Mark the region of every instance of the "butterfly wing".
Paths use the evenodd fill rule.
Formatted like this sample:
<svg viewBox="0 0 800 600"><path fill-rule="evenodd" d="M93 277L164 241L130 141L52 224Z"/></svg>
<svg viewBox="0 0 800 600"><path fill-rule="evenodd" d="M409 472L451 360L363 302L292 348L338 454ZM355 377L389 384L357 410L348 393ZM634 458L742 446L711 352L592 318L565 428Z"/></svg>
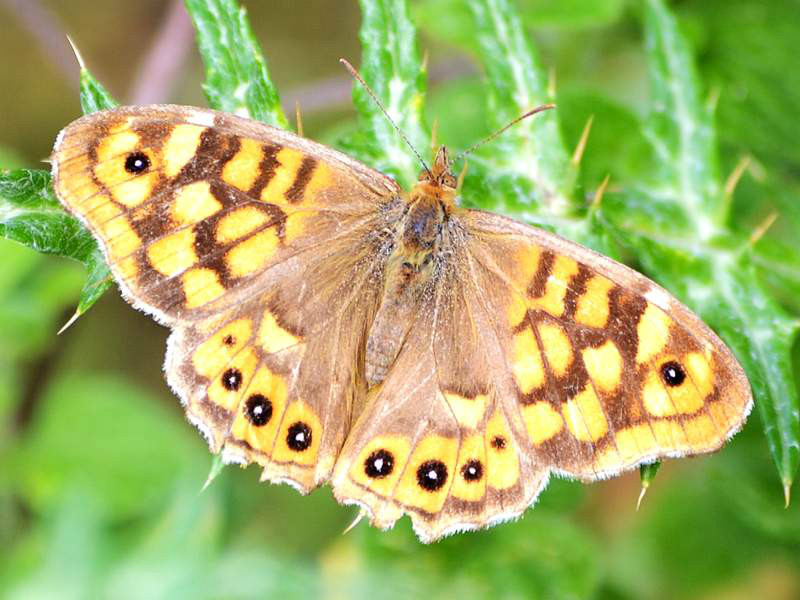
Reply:
<svg viewBox="0 0 800 600"><path fill-rule="evenodd" d="M406 512L420 537L427 542L458 530L486 526L518 515L535 500L551 472L585 480L603 478L663 457L683 456L715 451L740 428L753 403L745 374L724 344L692 313L660 287L630 269L569 241L499 216L478 211L460 211L451 218L448 253L451 257L441 274L437 295L420 306L413 333L381 387L368 399L367 408L352 431L334 471L334 492L340 500L364 506L375 524L386 528Z"/></svg>
<svg viewBox="0 0 800 600"><path fill-rule="evenodd" d="M168 380L185 405L188 418L204 432L214 452L222 450L229 461L262 463L267 478L289 481L305 491L326 478L346 434L360 383L356 368L362 333L377 300L365 284L369 277L380 276L380 232L385 220L396 218L399 190L392 180L335 151L267 125L213 111L174 106L124 107L87 116L68 126L58 137L53 156L54 188L65 207L78 216L95 235L126 298L172 328L165 368Z"/></svg>

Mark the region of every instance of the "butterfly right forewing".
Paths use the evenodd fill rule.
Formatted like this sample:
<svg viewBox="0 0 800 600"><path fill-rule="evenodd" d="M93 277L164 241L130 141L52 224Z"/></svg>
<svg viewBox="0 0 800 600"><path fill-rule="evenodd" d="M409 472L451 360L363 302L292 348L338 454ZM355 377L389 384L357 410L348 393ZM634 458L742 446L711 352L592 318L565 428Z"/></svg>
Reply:
<svg viewBox="0 0 800 600"><path fill-rule="evenodd" d="M525 422L531 449L556 471L586 479L604 478L647 461L669 456L683 456L715 451L740 428L753 403L747 378L731 353L710 329L666 291L631 269L557 236L492 214L469 210L464 217L471 232L470 258L478 285L493 311L498 330L506 334L508 374L516 387L516 407Z"/></svg>

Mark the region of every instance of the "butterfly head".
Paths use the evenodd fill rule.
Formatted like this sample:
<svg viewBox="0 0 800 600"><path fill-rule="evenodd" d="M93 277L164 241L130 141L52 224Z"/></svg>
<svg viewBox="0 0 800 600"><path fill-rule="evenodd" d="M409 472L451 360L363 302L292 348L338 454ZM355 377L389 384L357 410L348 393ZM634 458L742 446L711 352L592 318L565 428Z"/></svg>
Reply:
<svg viewBox="0 0 800 600"><path fill-rule="evenodd" d="M431 169L426 168L422 170L412 193L412 197L424 196L438 201L443 204L444 211L449 213L455 202L455 197L458 187L458 179L451 173L451 163L446 146L441 146L437 152Z"/></svg>

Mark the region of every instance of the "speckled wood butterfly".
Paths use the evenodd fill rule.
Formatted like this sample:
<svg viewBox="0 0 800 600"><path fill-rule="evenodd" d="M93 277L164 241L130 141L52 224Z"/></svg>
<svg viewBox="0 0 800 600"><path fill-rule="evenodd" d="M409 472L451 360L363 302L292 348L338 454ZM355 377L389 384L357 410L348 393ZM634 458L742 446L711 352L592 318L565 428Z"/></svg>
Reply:
<svg viewBox="0 0 800 600"><path fill-rule="evenodd" d="M304 493L329 481L339 502L361 506L376 527L386 528L408 513L420 538L427 542L456 531L488 526L521 514L536 498L552 473L588 481L612 476L648 461L715 451L741 426L753 402L746 376L728 349L699 319L664 290L633 270L562 238L497 215L457 206L456 185L444 147L408 194L389 178L327 147L255 121L208 110L175 106L122 107L77 119L58 136L53 157L54 186L60 199L95 235L127 300L171 328L165 367L168 382L182 400L188 418L227 462L260 464L265 480L289 483Z"/></svg>

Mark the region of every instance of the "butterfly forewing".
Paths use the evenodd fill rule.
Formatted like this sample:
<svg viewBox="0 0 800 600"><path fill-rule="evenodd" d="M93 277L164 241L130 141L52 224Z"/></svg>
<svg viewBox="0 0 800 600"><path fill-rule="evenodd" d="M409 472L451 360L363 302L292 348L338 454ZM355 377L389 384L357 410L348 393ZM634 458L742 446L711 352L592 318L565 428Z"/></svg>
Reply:
<svg viewBox="0 0 800 600"><path fill-rule="evenodd" d="M66 206L83 220L98 239L117 278L134 301L164 319L203 317L257 294L263 273L300 251L307 250L365 220L376 219L380 206L399 193L393 181L334 151L267 125L212 111L170 106L122 108L87 116L71 124L59 137L53 154L55 190Z"/></svg>
<svg viewBox="0 0 800 600"><path fill-rule="evenodd" d="M710 329L664 290L632 270L566 240L495 215L472 210L465 217L472 232L470 254L475 270L484 273L503 330L508 331L509 368L534 451L545 456L554 469L587 478L603 477L655 458L714 451L739 429L753 402L745 375L731 353Z"/></svg>

